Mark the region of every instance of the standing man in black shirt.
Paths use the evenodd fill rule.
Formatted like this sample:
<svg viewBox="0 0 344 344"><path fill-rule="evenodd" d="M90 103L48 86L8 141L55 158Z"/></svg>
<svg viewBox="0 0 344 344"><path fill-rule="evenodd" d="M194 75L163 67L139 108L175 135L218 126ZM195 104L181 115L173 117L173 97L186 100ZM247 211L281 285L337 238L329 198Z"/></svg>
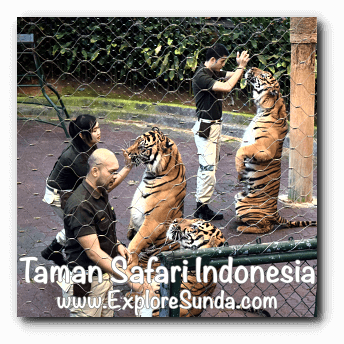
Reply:
<svg viewBox="0 0 344 344"><path fill-rule="evenodd" d="M197 208L194 217L203 219L207 221L223 219L223 214L215 212L209 208L208 204L214 191L216 181L215 174L219 158L220 139L222 124L222 94L230 92L241 78L249 60L249 56L247 52L237 53L237 61L238 67L235 72L226 72L222 70L229 55L228 50L221 44L217 44L207 50L205 63L200 65L195 74L192 83L196 104L196 112L198 119L193 128L194 136L199 158L199 167L197 177L197 183L196 196Z"/></svg>

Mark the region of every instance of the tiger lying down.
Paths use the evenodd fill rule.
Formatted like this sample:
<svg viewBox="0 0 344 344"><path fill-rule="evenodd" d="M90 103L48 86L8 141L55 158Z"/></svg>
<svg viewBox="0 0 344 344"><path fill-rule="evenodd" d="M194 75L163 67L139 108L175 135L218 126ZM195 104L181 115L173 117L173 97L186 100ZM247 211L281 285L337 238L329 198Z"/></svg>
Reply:
<svg viewBox="0 0 344 344"><path fill-rule="evenodd" d="M212 225L201 220L182 220L183 212L183 204L186 193L185 167L176 144L162 133L158 128L154 127L152 130L138 137L133 145L126 150L134 165L144 164L146 168L142 180L135 193L131 205L131 219L127 238L133 237L129 245L129 250L132 254L133 261L128 269L138 265L145 269L149 258L165 251L173 251L180 248L203 247L214 247L222 245L225 241L221 231ZM192 274L188 274L188 283L183 283L181 287L189 289L193 296L210 296L216 286L211 280L207 283L197 283ZM204 310L200 309L181 309L180 316L185 317L197 316ZM176 234L177 223L183 223L178 228L185 232L185 236ZM173 226L170 232L170 238L166 235L169 225ZM154 270L161 264L157 262L151 265ZM158 310L153 313L153 316L158 316Z"/></svg>
<svg viewBox="0 0 344 344"><path fill-rule="evenodd" d="M253 96L257 109L257 114L245 131L242 144L236 154L236 169L239 175L239 180L245 184L245 190L235 195L237 217L245 224L237 228L238 232L253 233L266 233L273 229L273 225L283 225L289 227L317 226L317 221L289 221L279 216L277 209L277 201L280 187L282 147L288 129L286 108L281 94L279 85L270 72L265 72L257 68L252 68L246 72L245 77L253 86Z"/></svg>

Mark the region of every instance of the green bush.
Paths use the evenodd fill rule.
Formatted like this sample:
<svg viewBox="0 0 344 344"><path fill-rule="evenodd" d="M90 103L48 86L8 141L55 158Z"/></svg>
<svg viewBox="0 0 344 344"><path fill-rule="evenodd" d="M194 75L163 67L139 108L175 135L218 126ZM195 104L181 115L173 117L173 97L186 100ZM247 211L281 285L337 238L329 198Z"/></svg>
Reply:
<svg viewBox="0 0 344 344"><path fill-rule="evenodd" d="M236 65L235 58L237 51L248 50L252 57L250 65L269 70L279 79L285 95L289 93L287 84L290 65L289 18L125 18L67 18L18 18L18 33L34 33L37 53L40 57L45 75L60 78L74 78L80 80L91 80L95 78L102 78L106 81L140 87L157 83L164 86L167 82L173 89L178 89L181 83L190 81L198 64L204 61L204 55L209 46L217 42L224 44L228 49L231 57L226 67L232 71ZM19 67L25 69L25 62Z"/></svg>

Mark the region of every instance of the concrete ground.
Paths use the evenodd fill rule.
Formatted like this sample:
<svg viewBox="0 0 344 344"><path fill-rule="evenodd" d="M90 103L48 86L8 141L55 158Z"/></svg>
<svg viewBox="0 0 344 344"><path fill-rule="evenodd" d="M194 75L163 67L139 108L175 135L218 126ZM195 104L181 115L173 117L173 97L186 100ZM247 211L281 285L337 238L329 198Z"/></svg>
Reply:
<svg viewBox="0 0 344 344"><path fill-rule="evenodd" d="M52 264L41 257L40 252L52 241L58 230L63 229L63 223L54 213L48 205L42 202L45 189L45 181L59 155L68 142L62 130L47 124L31 121L18 121L17 128L17 260L17 316L22 317L69 317L68 311L57 307L57 298L61 296L61 288L55 283L36 283L32 280L35 268L40 266L49 268ZM235 153L239 145L238 141L226 137L221 147L221 159L217 173L217 183L211 208L223 211L224 219L215 223L222 231L229 245L240 245L248 243L256 243L257 235L237 233L234 206L234 196L242 187L238 185L234 162ZM299 284L280 284L268 285L263 283L258 285L218 285L215 294L216 296L222 289L239 301L243 295L276 295L279 303L277 310L270 311L272 316L300 316L311 317L314 310L314 297L317 285ZM187 192L184 215L191 217L195 209L196 176L198 165L195 143L190 130L174 129L162 126L161 130L176 142L186 167L187 181ZM98 146L107 148L118 154L119 165L124 166L120 150L130 145L136 137L148 130L152 125L144 122L138 123L127 121L112 122L101 120L102 141ZM110 194L110 203L114 207L117 217L117 235L120 240L128 244L126 234L129 221L129 206L134 192L143 172L143 166L133 169L125 181ZM291 238L296 239L313 238L317 233L317 227L278 229L259 237L260 242L286 241ZM317 220L317 207L296 208L289 204L279 202L279 214L288 219ZM256 316L239 312L229 312L207 309L201 316L208 317L227 317ZM286 195L288 188L288 160L286 155L282 161L282 174L280 195ZM38 261L31 263L29 284L25 280L25 264L19 258L36 257ZM115 312L118 317L134 317L133 310ZM317 185L317 170L315 162L313 195L316 199ZM316 261L302 262L316 268ZM127 289L122 287L122 295Z"/></svg>

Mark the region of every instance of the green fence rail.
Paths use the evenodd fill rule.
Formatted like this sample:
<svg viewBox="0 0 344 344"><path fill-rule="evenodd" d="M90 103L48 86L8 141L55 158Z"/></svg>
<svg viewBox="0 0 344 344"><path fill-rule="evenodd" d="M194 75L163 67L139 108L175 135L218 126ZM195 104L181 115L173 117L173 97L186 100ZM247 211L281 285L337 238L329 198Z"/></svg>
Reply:
<svg viewBox="0 0 344 344"><path fill-rule="evenodd" d="M287 241L258 244L253 244L230 246L218 248L211 248L195 250L180 250L172 252L164 252L158 255L162 266L166 268L171 277L171 268L177 266L182 267L186 265L182 262L187 260L188 271L192 271L196 266L196 258L201 257L201 266L212 266L219 268L228 263L228 257L233 257L233 267L282 263L293 262L297 260L304 261L317 260L317 238L301 240L292 240ZM168 298L176 297L179 305L180 299L181 280L182 280L181 272L175 269L173 273L175 274L175 282L162 283L160 289L160 295ZM160 309L160 317L179 317L180 308L169 309L167 302ZM314 306L314 316L316 316L317 311L316 298L315 295Z"/></svg>

